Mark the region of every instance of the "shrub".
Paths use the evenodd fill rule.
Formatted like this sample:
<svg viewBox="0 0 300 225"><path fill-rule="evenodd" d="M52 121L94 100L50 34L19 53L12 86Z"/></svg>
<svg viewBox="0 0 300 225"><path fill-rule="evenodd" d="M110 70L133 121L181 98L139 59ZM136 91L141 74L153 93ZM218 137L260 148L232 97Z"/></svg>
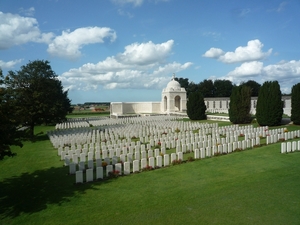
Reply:
<svg viewBox="0 0 300 225"><path fill-rule="evenodd" d="M116 170L112 170L114 171L110 171L108 174L108 177L111 178L115 178L119 177L120 171Z"/></svg>
<svg viewBox="0 0 300 225"><path fill-rule="evenodd" d="M251 108L251 88L245 85L241 85L239 86L234 87L232 93L230 97L229 110L229 118L232 123L237 124L242 124L249 123L251 120L250 110Z"/></svg>
<svg viewBox="0 0 300 225"><path fill-rule="evenodd" d="M191 162L195 160L192 156L189 156L187 160L189 162Z"/></svg>
<svg viewBox="0 0 300 225"><path fill-rule="evenodd" d="M147 164L145 168L142 168L142 171L148 171L153 170L152 166L150 166Z"/></svg>
<svg viewBox="0 0 300 225"><path fill-rule="evenodd" d="M176 160L178 159L176 159L172 161L172 165L177 165L182 163L182 160L180 159Z"/></svg>
<svg viewBox="0 0 300 225"><path fill-rule="evenodd" d="M292 93L291 108L292 106L291 113L291 122L292 120L295 125L300 125L300 83L296 84L292 87Z"/></svg>
<svg viewBox="0 0 300 225"><path fill-rule="evenodd" d="M276 126L281 124L282 117L283 113L283 103L281 99L282 95L281 94L280 87L278 81L266 81L262 86L259 91L256 110L256 118L259 125L264 126Z"/></svg>
<svg viewBox="0 0 300 225"><path fill-rule="evenodd" d="M206 106L204 102L204 99L200 91L198 91L190 93L187 103L187 113L188 117L192 120L202 120L206 119L206 113L205 115L206 107Z"/></svg>

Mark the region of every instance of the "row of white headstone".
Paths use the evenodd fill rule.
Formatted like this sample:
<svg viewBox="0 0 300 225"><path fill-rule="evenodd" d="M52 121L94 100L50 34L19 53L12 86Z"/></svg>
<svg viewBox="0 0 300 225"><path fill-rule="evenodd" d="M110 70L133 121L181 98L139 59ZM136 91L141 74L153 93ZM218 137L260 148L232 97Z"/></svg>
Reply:
<svg viewBox="0 0 300 225"><path fill-rule="evenodd" d="M134 146L113 149L113 148L106 150L101 150L96 147L95 153L93 148L89 148L89 151L85 148L82 149L61 151L61 148L58 149L58 154L61 158L61 160L65 160L65 165L67 165L71 162L77 163L80 161L84 162L92 160L102 159L113 160L113 163L117 161L113 159L116 157L123 162L127 161L131 162L134 160L139 160L144 158L155 157L166 154L166 147L151 149L149 145L147 151L144 144ZM226 143L224 139L222 143L216 143L216 141L205 141L196 143L176 145L176 153L180 153L195 152L196 149L206 149L207 155L208 157L212 156L216 153L229 153L237 149L246 150L244 149L252 148L260 145L260 138L256 137L255 139L250 139L239 141Z"/></svg>
<svg viewBox="0 0 300 225"><path fill-rule="evenodd" d="M141 172L140 171L145 168L158 168L165 167L170 165L170 158L171 158L171 164L175 160L183 160L183 153L172 153L171 156L168 154L162 155L164 156L159 155L155 157L144 158L140 160L134 160L130 163L129 161L121 163L120 162L113 164L107 164L105 167L106 176L104 176L104 170L103 163L101 159L96 160L96 176L94 179L94 166L93 168L94 163L92 160L88 162L88 169L85 168L85 162L80 162L77 166L74 162L69 164L69 174L76 174L76 183L83 183L83 172L86 171L86 182L94 181L92 180L97 179L103 179L104 177L108 177L110 172L114 172L120 175L128 175L131 173ZM75 169L78 165L78 170Z"/></svg>
<svg viewBox="0 0 300 225"><path fill-rule="evenodd" d="M72 145L70 146L78 145L86 143L101 143L101 145L105 145L126 144L126 142L131 143L132 136L129 136L121 141L120 136L113 133L106 133L98 130L91 132L91 130L83 132L77 131L77 135L65 133L67 134L48 133L49 137L55 148L61 147L67 145ZM162 140L168 140L181 139L179 140L188 139L192 140L188 142L199 141L195 139L207 136L207 134L211 133L212 138L219 137L221 133L221 135L234 136L238 136L242 132L246 132L250 134L245 137L247 139L249 135L251 135L250 131L239 128L235 128L236 130L231 132L229 126L225 134L224 129L226 128L216 129L218 128L204 129L199 129L199 133L193 134L194 130L190 130L185 132L174 132L174 130L168 129L163 130L163 132L157 135L153 135L149 132L143 133L138 133L133 137L139 138L141 143L145 143L150 142L152 138L156 143ZM261 131L257 134L252 134L253 137L258 136L261 132L263 136L266 133Z"/></svg>
<svg viewBox="0 0 300 225"><path fill-rule="evenodd" d="M281 153L292 153L290 152L300 151L300 141L294 141L290 142L282 142L281 145Z"/></svg>
<svg viewBox="0 0 300 225"><path fill-rule="evenodd" d="M61 147L58 148L58 155L61 156L61 160L64 160L65 156L69 156L69 158L73 158L72 155L76 153L78 158L80 154L86 156L90 155L93 157L99 158L100 153L103 159L107 157L111 158L115 155L119 157L121 154L125 154L130 153L130 154L141 153L145 151L154 151L150 149L156 145L158 140L157 139L155 143L152 138L147 145L141 144L140 141L134 142L130 142L106 146L104 142L101 146L100 143L92 144L85 144L82 149L81 145L76 146L72 145L70 149L69 146ZM232 144L237 141L238 137L236 136L228 138L221 138L212 139L210 135L208 136L200 136L201 140L200 143L197 138L195 140L199 142L187 143L190 139L185 139L172 140L171 142L165 141L160 142L161 151L164 155L166 148L176 148L176 152L181 152L194 151L195 148L210 147L227 144ZM296 136L299 131L295 132L286 132L277 134L269 135L267 137L267 144L276 143L280 139L288 140ZM243 144L239 146L246 146L246 148L252 147L255 145L260 145L260 137L257 137L257 135L251 135L256 138L250 138L245 135L245 142L249 144L245 145ZM235 148L233 146L233 151ZM191 139L192 141L195 139Z"/></svg>

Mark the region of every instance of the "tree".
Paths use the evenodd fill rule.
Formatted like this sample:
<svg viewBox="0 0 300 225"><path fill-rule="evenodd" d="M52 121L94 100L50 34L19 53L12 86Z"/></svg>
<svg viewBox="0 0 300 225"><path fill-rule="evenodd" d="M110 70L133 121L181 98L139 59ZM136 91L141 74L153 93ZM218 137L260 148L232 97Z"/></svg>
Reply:
<svg viewBox="0 0 300 225"><path fill-rule="evenodd" d="M188 79L189 78L179 78L175 77L175 80L179 82L180 86L183 88L185 88L187 96L188 99L190 92L191 94L191 88L193 87L194 83L192 82L190 83Z"/></svg>
<svg viewBox="0 0 300 225"><path fill-rule="evenodd" d="M241 85L245 85L250 87L251 89L251 96L256 97L258 96L259 90L261 86L260 84L255 81L251 80L246 81L248 82L242 82Z"/></svg>
<svg viewBox="0 0 300 225"><path fill-rule="evenodd" d="M5 83L12 96L14 97L17 104L16 113L21 120L22 125L29 127L31 137L34 137L34 125L56 123L65 120L67 113L71 112L72 108L68 96L68 92L63 90L62 85L54 71L52 70L48 61L36 60L37 61L29 62L26 66L22 66L20 71L14 72L9 70L9 73L5 80Z"/></svg>
<svg viewBox="0 0 300 225"><path fill-rule="evenodd" d="M207 79L204 80L198 84L200 92L202 93L203 97L214 97L214 93L215 89L214 84L212 80L205 80Z"/></svg>
<svg viewBox="0 0 300 225"><path fill-rule="evenodd" d="M206 107L206 106L204 102L204 99L200 91L196 91L191 93L187 102L187 113L188 117L192 120L201 120L206 119L206 113L205 115Z"/></svg>
<svg viewBox="0 0 300 225"><path fill-rule="evenodd" d="M299 84L295 84L292 88L291 99L291 108L292 106L291 113L291 122L292 120L294 124L299 125L300 125L300 83L297 83Z"/></svg>
<svg viewBox="0 0 300 225"><path fill-rule="evenodd" d="M233 85L231 81L227 80L215 80L214 83L214 97L230 97L233 87Z"/></svg>
<svg viewBox="0 0 300 225"><path fill-rule="evenodd" d="M180 85L183 89L184 87L186 91L187 91L189 84L188 78L179 78L175 77L175 80L179 82Z"/></svg>
<svg viewBox="0 0 300 225"><path fill-rule="evenodd" d="M281 123L283 112L283 104L281 98L282 97L279 84L278 81L267 81L265 82L264 82L259 91L257 103L256 114L256 118L258 123L263 126L273 126L280 125Z"/></svg>
<svg viewBox="0 0 300 225"><path fill-rule="evenodd" d="M231 122L235 124L243 124L251 122L250 107L251 109L251 88L247 86L243 85L238 86L234 87L232 93L230 97L229 110L229 117Z"/></svg>
<svg viewBox="0 0 300 225"><path fill-rule="evenodd" d="M16 154L11 151L11 146L13 145L22 147L21 137L22 132L18 128L19 123L18 118L15 114L15 105L13 101L6 88L2 86L4 78L3 77L1 69L0 72L0 160L1 160L6 156L13 156Z"/></svg>

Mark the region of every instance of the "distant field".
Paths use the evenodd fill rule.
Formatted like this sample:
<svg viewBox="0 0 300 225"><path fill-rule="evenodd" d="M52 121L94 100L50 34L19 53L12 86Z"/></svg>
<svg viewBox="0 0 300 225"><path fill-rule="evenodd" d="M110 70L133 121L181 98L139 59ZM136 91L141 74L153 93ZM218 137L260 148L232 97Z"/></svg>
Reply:
<svg viewBox="0 0 300 225"><path fill-rule="evenodd" d="M0 224L105 224L223 224L237 225L244 224L266 225L283 224L299 224L300 218L300 194L299 190L300 182L299 164L300 160L300 151L288 154L280 154L280 143L252 149L221 156L188 162L182 164L103 181L74 185L75 177L68 174L68 170L59 159L57 152L52 146L45 133L55 127L36 127L35 133L39 133L36 143L25 142L23 148L12 148L18 155L13 158L6 158L0 162L1 171L0 180ZM299 126L287 125L288 130L299 130Z"/></svg>

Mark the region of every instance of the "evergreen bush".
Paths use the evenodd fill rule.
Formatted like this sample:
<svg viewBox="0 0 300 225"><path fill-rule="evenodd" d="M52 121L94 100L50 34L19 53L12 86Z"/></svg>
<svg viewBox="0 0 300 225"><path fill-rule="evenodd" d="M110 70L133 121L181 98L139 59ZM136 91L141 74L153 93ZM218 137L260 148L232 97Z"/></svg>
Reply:
<svg viewBox="0 0 300 225"><path fill-rule="evenodd" d="M297 84L296 84L292 87L291 100L291 122L292 120L294 124L299 125L300 125L300 83Z"/></svg>
<svg viewBox="0 0 300 225"><path fill-rule="evenodd" d="M205 115L206 107L206 106L204 102L204 99L200 91L195 91L197 92L192 92L189 96L187 103L187 113L188 117L192 120L202 120L206 119L206 113Z"/></svg>
<svg viewBox="0 0 300 225"><path fill-rule="evenodd" d="M278 81L267 81L265 82L264 82L259 91L257 103L256 114L256 118L259 125L264 126L276 126L281 124L282 117L283 113L283 105L281 97L282 97L279 84Z"/></svg>
<svg viewBox="0 0 300 225"><path fill-rule="evenodd" d="M229 110L229 118L232 123L237 124L241 124L250 123L251 121L250 109L251 107L251 91L250 87L243 85L238 86L234 87L232 93L230 97Z"/></svg>

